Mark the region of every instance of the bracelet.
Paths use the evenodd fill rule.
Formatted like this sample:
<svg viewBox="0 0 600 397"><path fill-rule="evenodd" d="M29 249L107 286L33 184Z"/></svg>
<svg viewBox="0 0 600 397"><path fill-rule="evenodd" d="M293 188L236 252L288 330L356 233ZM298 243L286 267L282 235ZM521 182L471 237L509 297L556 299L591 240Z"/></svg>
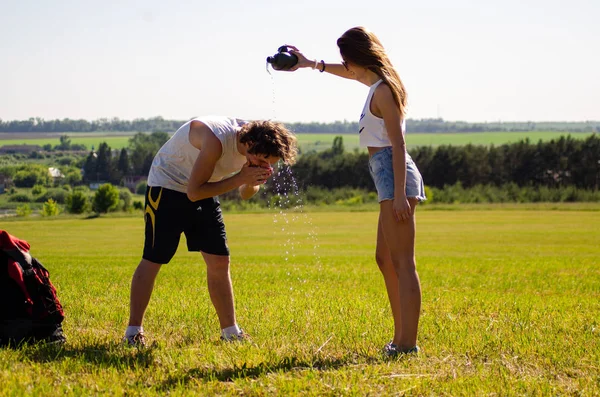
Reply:
<svg viewBox="0 0 600 397"><path fill-rule="evenodd" d="M313 70L317 68L318 62L315 58L315 62L313 67L312 65L312 68Z"/></svg>
<svg viewBox="0 0 600 397"><path fill-rule="evenodd" d="M325 63L322 59L320 62L321 63L323 67L320 71L322 74L325 70Z"/></svg>

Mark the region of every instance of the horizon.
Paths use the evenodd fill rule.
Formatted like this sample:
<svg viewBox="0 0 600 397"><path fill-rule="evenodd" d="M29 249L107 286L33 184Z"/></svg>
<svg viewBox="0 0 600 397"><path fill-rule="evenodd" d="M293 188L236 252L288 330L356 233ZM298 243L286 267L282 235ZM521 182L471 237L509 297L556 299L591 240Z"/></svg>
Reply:
<svg viewBox="0 0 600 397"><path fill-rule="evenodd" d="M449 120L442 118L417 118L409 117L405 121L440 121L446 123L486 124L500 124L523 123L539 123L543 124L547 123L551 124L554 123L570 123L574 124L579 123L600 123L600 118L597 120L513 120L483 121ZM67 117L63 118L46 118L34 116L23 119L14 119L10 120L0 117L0 123L11 122L19 122L40 119L44 121L48 121L61 120L59 121L69 120L78 121L82 120L92 123L98 121L105 120L112 121L110 120L128 121L161 119L167 121L180 121L184 122L198 117L209 116L207 115L203 115L180 119L174 118L168 118L163 116L137 117L129 119L114 117L102 117L94 119L76 118ZM346 123L358 123L358 120L339 120L323 121L315 120L301 121L275 120L286 124L304 124L319 123L323 124ZM219 115L226 117L234 117L227 115Z"/></svg>

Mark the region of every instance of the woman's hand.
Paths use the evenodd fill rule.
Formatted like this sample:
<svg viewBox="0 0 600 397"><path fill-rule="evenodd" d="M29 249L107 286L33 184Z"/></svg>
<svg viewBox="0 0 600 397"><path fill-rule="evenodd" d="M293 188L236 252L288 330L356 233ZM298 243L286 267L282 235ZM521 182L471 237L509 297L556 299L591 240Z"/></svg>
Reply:
<svg viewBox="0 0 600 397"><path fill-rule="evenodd" d="M315 63L314 59L313 61L307 59L298 49L298 48L292 45L288 45L286 44L290 51L289 52L297 56L298 57L298 61L296 65L289 69L289 71L294 71L300 68L313 67L314 67Z"/></svg>
<svg viewBox="0 0 600 397"><path fill-rule="evenodd" d="M397 221L402 222L408 220L412 215L412 209L408 200L404 194L403 196L394 198L393 203L393 211Z"/></svg>
<svg viewBox="0 0 600 397"><path fill-rule="evenodd" d="M239 174L242 180L242 183L251 186L257 186L265 183L268 178L272 175L273 169L254 165L247 161L242 168Z"/></svg>

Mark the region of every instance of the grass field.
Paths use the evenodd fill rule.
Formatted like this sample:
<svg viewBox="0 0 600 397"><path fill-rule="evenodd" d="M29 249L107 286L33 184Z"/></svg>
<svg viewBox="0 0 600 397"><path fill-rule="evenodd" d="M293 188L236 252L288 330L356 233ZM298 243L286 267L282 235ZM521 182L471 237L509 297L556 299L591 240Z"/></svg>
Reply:
<svg viewBox="0 0 600 397"><path fill-rule="evenodd" d="M545 132L532 131L528 132L499 132L477 133L450 133L446 134L442 133L407 133L406 140L408 147L425 146L452 145L464 145L468 144L481 145L499 145L507 143L513 143L528 138L533 142L537 143L539 140L546 141L568 135L568 133L560 132ZM323 150L331 147L334 137L340 134L297 134L299 141L303 150ZM352 150L359 147L359 138L358 134L343 134L343 140L346 150ZM583 139L591 135L587 133L570 134L572 137Z"/></svg>
<svg viewBox="0 0 600 397"><path fill-rule="evenodd" d="M534 142L541 140L547 141L569 134L564 132L549 132L530 131L526 132L498 132L476 133L451 133L447 134L437 133L428 134L422 133L408 133L407 138L408 147L423 146L432 146L449 144L456 145L465 145L469 143L480 145L501 144L515 142L527 138ZM359 134L331 134L301 133L297 135L301 146L305 151L326 149L331 147L334 137L339 135L343 136L345 148L351 151L359 146ZM72 144L85 144L89 150L93 145L96 149L101 142L107 142L112 149L119 149L127 146L130 135L124 135L120 136L113 133L102 136L86 136L82 133L70 134ZM46 144L56 145L60 142L58 137L33 138L30 133L16 139L9 137L13 134L3 134L0 138L0 146L19 144L33 144L42 146ZM572 133L571 136L582 139L592 134L586 133Z"/></svg>
<svg viewBox="0 0 600 397"><path fill-rule="evenodd" d="M160 273L144 326L153 347L140 351L121 347L118 343L127 322L129 282L142 250L142 218L111 218L2 221L2 228L32 243L32 253L48 267L66 311L65 329L69 342L61 349L37 346L0 351L0 395L188 395L193 394L266 395L600 395L600 211L522 211L514 207L510 210L419 211L418 218L417 259L424 294L419 339L422 352L419 356L387 361L380 354L380 349L391 338L392 322L383 282L374 262L376 212L225 214L232 254L232 271L239 323L253 336L253 343L225 344L218 342L218 324L206 290L206 273L198 254L185 252L183 242L175 259Z"/></svg>

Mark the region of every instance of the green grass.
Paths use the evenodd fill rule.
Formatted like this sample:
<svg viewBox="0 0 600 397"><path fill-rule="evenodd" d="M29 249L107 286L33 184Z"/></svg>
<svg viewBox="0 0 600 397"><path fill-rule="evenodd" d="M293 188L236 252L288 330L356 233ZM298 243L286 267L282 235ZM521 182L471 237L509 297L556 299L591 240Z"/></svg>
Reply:
<svg viewBox="0 0 600 397"><path fill-rule="evenodd" d="M142 351L126 349L117 344L127 322L129 283L142 249L142 217L8 221L1 226L32 244L32 253L48 267L66 311L65 329L69 343L61 349L36 346L0 351L0 395L123 395L249 394L254 395L385 395L400 394L429 395L600 395L600 211L520 210L418 211L417 261L424 293L419 338L422 355L386 362L378 351L391 338L392 322L383 282L373 258L377 212L225 214L232 256L232 272L239 323L255 338L252 344L223 344L218 342L218 323L206 289L206 271L198 253L186 253L183 240L176 258L160 272L144 326L153 347Z"/></svg>
<svg viewBox="0 0 600 397"><path fill-rule="evenodd" d="M455 145L459 146L469 144L490 146L491 144L498 145L508 143L512 143L529 138L531 142L546 141L568 135L570 134L566 132L542 132L538 131L516 132L497 132L475 133L410 133L410 130L406 137L408 147L426 146ZM297 134L301 146L305 151L312 150L323 150L331 147L334 137L341 134ZM359 147L359 138L358 134L342 134L344 145L347 150L352 150ZM570 133L573 138L583 139L591 135L591 133Z"/></svg>
<svg viewBox="0 0 600 397"><path fill-rule="evenodd" d="M116 136L112 135L108 136L81 136L81 134L72 135L70 133L71 139L71 144L84 144L87 148L91 150L92 146L97 149L102 142L106 142L112 149L120 149L128 146L128 142L131 136ZM54 138L32 138L10 139L4 139L0 140L0 147L7 145L17 145L26 144L43 146L47 144L54 146L58 145L60 142L58 137Z"/></svg>
<svg viewBox="0 0 600 397"><path fill-rule="evenodd" d="M526 132L497 132L475 133L408 133L406 140L409 147L424 146L434 146L446 144L459 145L465 145L469 143L479 145L483 145L511 143L527 138L534 142L541 140L546 141L570 134L566 132L550 132L528 131ZM339 134L299 133L297 135L300 145L305 151L326 149L331 147L334 137L341 135L347 150L352 150L359 147L359 134ZM72 144L85 144L89 150L93 145L96 149L101 142L106 142L112 149L119 149L127 146L130 135L117 136L113 133L102 136L86 136L82 133L70 133ZM19 144L33 144L42 146L46 144L56 145L60 142L58 137L33 138L28 137L16 139L0 139L0 146ZM570 133L573 137L582 139L591 135L591 133Z"/></svg>

